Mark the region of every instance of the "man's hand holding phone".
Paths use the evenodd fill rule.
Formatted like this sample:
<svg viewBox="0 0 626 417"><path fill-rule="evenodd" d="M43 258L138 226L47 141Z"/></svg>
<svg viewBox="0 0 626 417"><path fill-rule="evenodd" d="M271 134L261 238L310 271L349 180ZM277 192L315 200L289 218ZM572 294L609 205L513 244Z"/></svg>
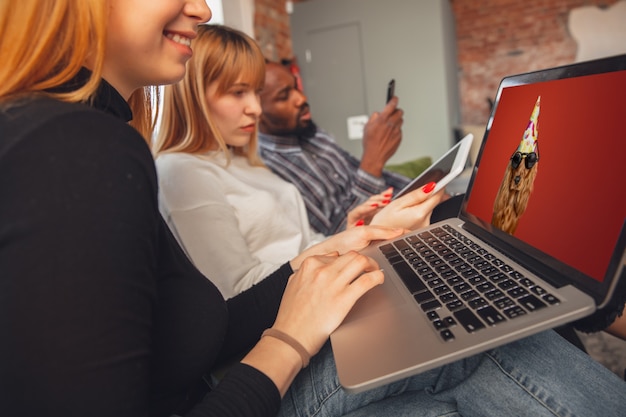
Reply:
<svg viewBox="0 0 626 417"><path fill-rule="evenodd" d="M402 137L403 111L397 107L398 103L398 99L394 96L395 92L395 82L392 78L388 85L388 101L382 111L373 113L365 125L363 133L363 154L361 160L360 168L364 171L376 177L380 177L384 166L392 155L395 153L400 144Z"/></svg>

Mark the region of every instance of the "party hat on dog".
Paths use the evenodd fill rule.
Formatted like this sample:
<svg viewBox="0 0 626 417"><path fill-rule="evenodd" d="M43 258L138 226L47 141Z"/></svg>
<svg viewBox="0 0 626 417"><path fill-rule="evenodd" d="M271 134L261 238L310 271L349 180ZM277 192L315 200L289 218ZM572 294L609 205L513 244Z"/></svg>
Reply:
<svg viewBox="0 0 626 417"><path fill-rule="evenodd" d="M525 153L536 152L536 145L538 137L538 119L540 111L540 103L541 95L537 99L530 117L530 119L517 150L519 152Z"/></svg>

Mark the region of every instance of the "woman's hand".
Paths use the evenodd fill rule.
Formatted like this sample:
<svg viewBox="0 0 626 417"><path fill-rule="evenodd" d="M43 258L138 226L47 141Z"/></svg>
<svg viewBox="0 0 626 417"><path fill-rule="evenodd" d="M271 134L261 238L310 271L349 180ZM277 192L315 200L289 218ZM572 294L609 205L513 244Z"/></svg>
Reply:
<svg viewBox="0 0 626 417"><path fill-rule="evenodd" d="M373 287L382 283L384 276L378 265L373 259L352 251L342 255L332 254L307 258L302 264L301 268L291 277L286 289L273 327L287 333L300 342L311 355L317 353L329 336L343 320L354 304L359 298Z"/></svg>
<svg viewBox="0 0 626 417"><path fill-rule="evenodd" d="M370 224L391 227L403 228L413 230L430 225L430 217L435 206L441 202L444 198L445 194L443 190L433 195L429 195L435 187L435 183L431 182L422 187L392 201L379 212L375 214Z"/></svg>
<svg viewBox="0 0 626 417"><path fill-rule="evenodd" d="M367 224L369 224L375 214L379 212L381 208L387 205L391 200L393 193L393 187L390 187L381 193L372 195L370 198L363 203L357 206L348 212L346 220L346 229Z"/></svg>
<svg viewBox="0 0 626 417"><path fill-rule="evenodd" d="M391 239L409 231L409 230L401 228L392 228L384 226L364 226L349 229L331 236L319 243L308 248L290 261L291 267L295 270L299 269L303 260L312 255L323 255L335 252L341 254L351 251L358 251L366 247L373 241Z"/></svg>
<svg viewBox="0 0 626 417"><path fill-rule="evenodd" d="M310 257L303 262L301 268L291 276L286 287L273 328L289 336L304 348L310 356L315 355L327 340L332 331L338 327L358 299L373 287L382 284L384 276L375 261L354 251L340 256L336 254ZM255 368L267 375L276 385L282 397L302 367L302 359L298 351L289 343L274 337L262 337L255 347L241 361Z"/></svg>

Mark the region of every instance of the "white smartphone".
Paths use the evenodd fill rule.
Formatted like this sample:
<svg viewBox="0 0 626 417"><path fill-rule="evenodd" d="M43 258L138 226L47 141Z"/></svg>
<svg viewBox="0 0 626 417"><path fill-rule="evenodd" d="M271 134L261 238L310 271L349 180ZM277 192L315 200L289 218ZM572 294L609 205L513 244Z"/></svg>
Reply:
<svg viewBox="0 0 626 417"><path fill-rule="evenodd" d="M394 195L394 199L423 186L431 182L436 182L435 188L431 194L432 195L445 187L456 177L463 171L466 165L469 153L473 140L473 135L470 133L463 138L423 172L402 189Z"/></svg>

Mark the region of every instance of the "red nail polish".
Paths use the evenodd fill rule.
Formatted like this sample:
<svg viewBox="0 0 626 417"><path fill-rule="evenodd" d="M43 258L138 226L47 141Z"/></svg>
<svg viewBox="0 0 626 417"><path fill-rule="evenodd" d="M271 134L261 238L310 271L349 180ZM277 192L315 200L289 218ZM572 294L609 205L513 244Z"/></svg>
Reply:
<svg viewBox="0 0 626 417"><path fill-rule="evenodd" d="M392 193L387 193L382 195L384 196L382 197L389 198L392 196Z"/></svg>
<svg viewBox="0 0 626 417"><path fill-rule="evenodd" d="M361 219L357 221L355 225L356 226L362 226L364 225L364 221L365 220Z"/></svg>
<svg viewBox="0 0 626 417"><path fill-rule="evenodd" d="M371 207L378 207L378 204L377 203L373 203L372 202Z"/></svg>
<svg viewBox="0 0 626 417"><path fill-rule="evenodd" d="M436 183L435 182L431 182L422 187L422 191L425 193L430 193L435 187Z"/></svg>
<svg viewBox="0 0 626 417"><path fill-rule="evenodd" d="M388 199L384 200L381 202L384 204L389 204L390 200Z"/></svg>

